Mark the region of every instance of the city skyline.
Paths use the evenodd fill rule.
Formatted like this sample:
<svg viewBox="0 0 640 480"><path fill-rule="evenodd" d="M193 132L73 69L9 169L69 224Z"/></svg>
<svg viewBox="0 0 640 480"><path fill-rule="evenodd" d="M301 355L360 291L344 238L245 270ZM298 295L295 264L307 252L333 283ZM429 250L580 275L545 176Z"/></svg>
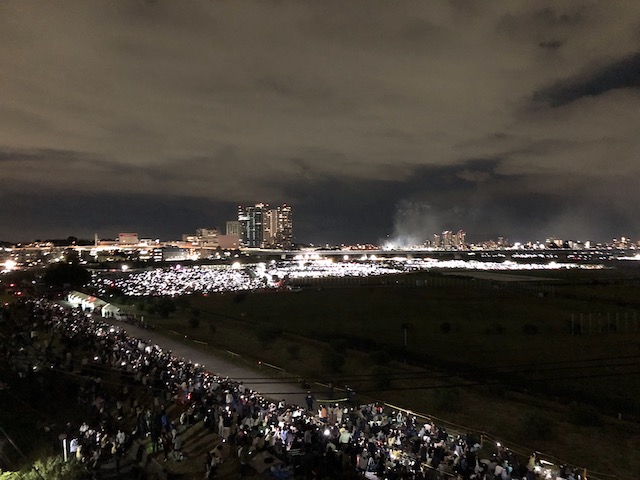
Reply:
<svg viewBox="0 0 640 480"><path fill-rule="evenodd" d="M611 236L604 240L598 240L552 235L543 235L536 238L513 240L503 235L493 238L468 238L465 230L435 232L425 238L419 239L414 243L398 242L388 238L378 243L360 243L350 244L343 242L333 244L312 242L306 244L289 241L288 233L293 231L289 216L288 230L270 237L270 241L265 239L256 241L254 224L253 243L247 225L241 225L249 219L227 221L224 229L215 226L197 227L194 232L181 234L179 238L161 238L155 235L140 234L136 232L122 232L112 235L102 236L95 233L93 239L71 235L58 238L50 237L42 237L16 242L9 241L0 238L0 244L15 246L36 246L48 244L59 246L85 246L90 245L115 246L141 246L190 244L198 248L206 248L219 247L224 250L247 249L265 249L286 250L311 247L345 248L394 250L427 249L442 250L491 249L519 249L558 248L574 250L606 248L627 249L640 248L640 239L623 235ZM238 206L238 217L244 216L244 210ZM267 227L262 233L269 232Z"/></svg>
<svg viewBox="0 0 640 480"><path fill-rule="evenodd" d="M204 224L224 229L224 220L234 218L237 205L256 201L295 205L295 244L383 243L388 240L409 243L461 226L477 240L506 236L513 241L542 240L550 234L578 240L609 241L613 234L639 238L640 192L635 185L640 174L640 93L639 4L635 2L587 2L484 3L460 1L418 4L411 2L205 2L137 1L100 4L69 0L59 4L36 0L4 2L0 19L0 57L3 62L3 94L0 99L0 240L19 242L39 238L86 237L136 231L171 240Z"/></svg>

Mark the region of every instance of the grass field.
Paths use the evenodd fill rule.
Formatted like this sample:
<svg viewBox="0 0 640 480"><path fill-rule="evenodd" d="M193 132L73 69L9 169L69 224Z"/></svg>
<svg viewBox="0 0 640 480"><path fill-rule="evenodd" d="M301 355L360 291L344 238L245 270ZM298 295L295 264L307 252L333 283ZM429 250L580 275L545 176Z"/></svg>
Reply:
<svg viewBox="0 0 640 480"><path fill-rule="evenodd" d="M560 294L550 297L501 290L438 288L367 288L309 290L299 293L273 293L193 298L191 302L207 319L215 322L223 316L250 322L258 328L269 326L306 337L328 341L341 338L364 351L386 350L393 356L404 355L413 362L434 364L460 370L476 367L525 377L529 380L565 388L571 386L578 392L590 393L596 403L600 392L607 392L602 406L613 407L612 400L620 399L615 408L637 416L639 410L633 394L640 389L637 375L623 382L615 375L637 370L640 339L637 311L598 299L589 291L589 299L569 298ZM403 325L407 326L407 353L403 353L405 337ZM583 335L571 335L572 316L574 334L582 325ZM601 298L610 298L603 291ZM551 382L551 377L563 380ZM586 383L582 377L591 377Z"/></svg>
<svg viewBox="0 0 640 480"><path fill-rule="evenodd" d="M388 281L386 286L373 286L332 288L311 286L300 292L266 292L190 297L188 304L166 318L148 314L148 307L128 307L162 330L183 332L215 348L232 350L255 364L260 360L277 365L310 381L331 382L337 387L348 384L362 395L440 417L469 429L484 431L521 447L524 454L529 448L551 453L567 462L587 466L601 473L613 473L622 478L636 478L640 470L640 458L631 454L640 437L638 425L625 419L638 418L640 331L638 327L638 287L610 281L616 277L607 272L606 281L563 278L560 283L529 286L479 282L463 277L417 284L409 279ZM345 361L339 369L331 360L338 356ZM595 404L596 410L581 404Z"/></svg>

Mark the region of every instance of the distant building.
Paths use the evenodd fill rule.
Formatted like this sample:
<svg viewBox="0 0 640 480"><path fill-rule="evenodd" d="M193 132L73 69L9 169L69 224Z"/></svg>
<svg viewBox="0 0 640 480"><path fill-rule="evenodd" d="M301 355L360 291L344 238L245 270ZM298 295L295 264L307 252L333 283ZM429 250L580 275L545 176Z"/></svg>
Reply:
<svg viewBox="0 0 640 480"><path fill-rule="evenodd" d="M452 231L447 230L443 231L441 237L435 234L434 237L433 246L436 248L443 248L447 250L460 250L466 248L466 234L463 230L459 230L455 233Z"/></svg>
<svg viewBox="0 0 640 480"><path fill-rule="evenodd" d="M233 221L227 221L226 224L226 235L229 236L236 236L240 239L241 233L241 226L239 221L235 220Z"/></svg>
<svg viewBox="0 0 640 480"><path fill-rule="evenodd" d="M293 245L293 230L292 207L285 204L277 208L277 229L275 246L285 249L290 249Z"/></svg>
<svg viewBox="0 0 640 480"><path fill-rule="evenodd" d="M285 205L272 208L265 204L261 203L251 206L238 206L238 221L241 244L246 247L253 248L278 248L287 249L291 248L293 235L292 210L291 206ZM229 232L229 222L227 227Z"/></svg>
<svg viewBox="0 0 640 480"><path fill-rule="evenodd" d="M236 250L240 248L240 237L237 235L219 235L218 240L219 248L223 250Z"/></svg>
<svg viewBox="0 0 640 480"><path fill-rule="evenodd" d="M67 297L68 302L74 307L79 308L83 311L88 311L94 313L99 313L103 317L118 317L122 314L120 308L117 307L97 297L88 295L78 291L71 291Z"/></svg>
<svg viewBox="0 0 640 480"><path fill-rule="evenodd" d="M198 247L205 248L216 248L220 245L218 239L219 235L218 230L214 228L200 228L196 230L195 234L182 234L182 241Z"/></svg>
<svg viewBox="0 0 640 480"><path fill-rule="evenodd" d="M562 248L564 243L564 241L555 237L547 237L545 241L546 246L550 248Z"/></svg>
<svg viewBox="0 0 640 480"><path fill-rule="evenodd" d="M263 220L263 239L261 247L265 248L269 248L276 245L276 237L278 230L278 215L276 209L268 209L264 211Z"/></svg>
<svg viewBox="0 0 640 480"><path fill-rule="evenodd" d="M119 233L118 238L118 243L122 245L137 245L139 242L138 234L136 233Z"/></svg>
<svg viewBox="0 0 640 480"><path fill-rule="evenodd" d="M158 262L162 262L183 261L191 259L189 254L189 250L183 248L171 246L163 246L161 247L157 247L153 249L151 256L152 260Z"/></svg>
<svg viewBox="0 0 640 480"><path fill-rule="evenodd" d="M442 247L446 249L451 249L453 245L453 234L452 232L447 230L442 232Z"/></svg>
<svg viewBox="0 0 640 480"><path fill-rule="evenodd" d="M265 209L265 205L261 203L251 206L238 206L238 221L240 224L241 235L240 236L243 246L251 248L261 248L262 246L264 231L263 218Z"/></svg>

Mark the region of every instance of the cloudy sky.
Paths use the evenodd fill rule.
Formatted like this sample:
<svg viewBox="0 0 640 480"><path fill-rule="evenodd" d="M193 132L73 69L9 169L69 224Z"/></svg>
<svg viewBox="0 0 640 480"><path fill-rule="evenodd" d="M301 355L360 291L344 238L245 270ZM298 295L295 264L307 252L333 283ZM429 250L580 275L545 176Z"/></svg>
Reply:
<svg viewBox="0 0 640 480"><path fill-rule="evenodd" d="M431 2L347 1L52 1L10 0L0 4L0 240L16 241L70 236L108 238L129 230L143 237L174 239L199 227L221 227L235 215L237 204L286 203L294 207L294 240L302 243L381 242L388 238L422 241L436 231L464 229L472 242L503 236L513 241L540 240L552 235L564 238L602 240L625 235L640 238L640 1Z"/></svg>

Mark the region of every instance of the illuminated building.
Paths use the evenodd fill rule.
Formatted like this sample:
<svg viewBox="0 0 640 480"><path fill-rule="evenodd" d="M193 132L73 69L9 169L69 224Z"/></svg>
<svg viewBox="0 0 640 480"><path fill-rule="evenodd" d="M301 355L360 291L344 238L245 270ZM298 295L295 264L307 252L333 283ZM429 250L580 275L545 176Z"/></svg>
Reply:
<svg viewBox="0 0 640 480"><path fill-rule="evenodd" d="M190 260L189 253L187 249L177 247L169 246L155 247L151 255L153 261L158 262L166 262L179 261Z"/></svg>
<svg viewBox="0 0 640 480"><path fill-rule="evenodd" d="M200 228L196 230L195 235L191 235L187 234L182 237L183 242L187 242L201 247L215 248L219 246L219 231L215 228Z"/></svg>
<svg viewBox="0 0 640 480"><path fill-rule="evenodd" d="M263 234L263 241L260 247L269 248L276 245L276 237L278 230L278 214L276 209L268 209L264 211Z"/></svg>
<svg viewBox="0 0 640 480"><path fill-rule="evenodd" d="M547 247L554 248L562 248L564 243L562 239L559 239L555 237L550 237L546 238L545 243Z"/></svg>
<svg viewBox="0 0 640 480"><path fill-rule="evenodd" d="M287 204L277 207L277 224L276 239L275 246L285 249L290 249L293 243L292 236L293 225L292 218L292 207Z"/></svg>
<svg viewBox="0 0 640 480"><path fill-rule="evenodd" d="M435 248L439 248L441 245L441 239L440 235L436 234L433 234L432 241L432 247Z"/></svg>
<svg viewBox="0 0 640 480"><path fill-rule="evenodd" d="M118 243L122 245L124 244L129 245L135 245L139 243L138 233L119 233L118 238Z"/></svg>
<svg viewBox="0 0 640 480"><path fill-rule="evenodd" d="M264 204L260 203L253 206L238 206L238 221L240 224L241 235L240 236L243 246L251 248L261 248L263 244L264 232L264 226L263 219L266 208Z"/></svg>
<svg viewBox="0 0 640 480"><path fill-rule="evenodd" d="M226 224L226 235L229 236L235 236L240 237L241 235L241 229L240 222L238 221L227 221Z"/></svg>
<svg viewBox="0 0 640 480"><path fill-rule="evenodd" d="M442 246L446 249L451 249L453 245L453 232L449 231L443 231L442 234Z"/></svg>
<svg viewBox="0 0 640 480"><path fill-rule="evenodd" d="M265 204L260 203L253 206L238 206L238 222L241 242L243 246L251 248L276 248L289 249L292 245L292 206L284 205L272 208Z"/></svg>

